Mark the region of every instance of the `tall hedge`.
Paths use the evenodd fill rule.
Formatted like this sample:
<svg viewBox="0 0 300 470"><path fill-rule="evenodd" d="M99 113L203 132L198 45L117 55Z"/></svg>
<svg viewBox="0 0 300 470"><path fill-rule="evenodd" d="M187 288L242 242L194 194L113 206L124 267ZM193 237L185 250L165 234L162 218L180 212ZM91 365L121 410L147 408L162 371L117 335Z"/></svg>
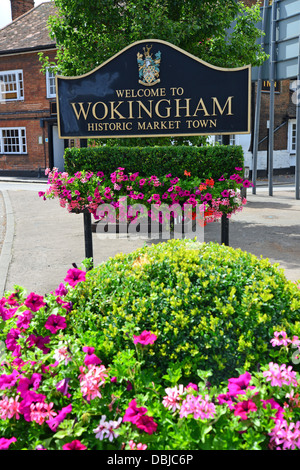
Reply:
<svg viewBox="0 0 300 470"><path fill-rule="evenodd" d="M76 173L77 171L86 170L95 172L100 171L107 173L114 171L117 167L124 167L127 172L138 172L142 176L156 175L157 176L164 176L169 173L175 176L179 176L183 174L184 170L191 172L193 176L218 178L223 174L228 176L236 172L235 167L243 167L244 163L242 146L219 146L205 146L201 147L183 146L131 147L106 147L68 148L65 152L65 170L70 174Z"/></svg>

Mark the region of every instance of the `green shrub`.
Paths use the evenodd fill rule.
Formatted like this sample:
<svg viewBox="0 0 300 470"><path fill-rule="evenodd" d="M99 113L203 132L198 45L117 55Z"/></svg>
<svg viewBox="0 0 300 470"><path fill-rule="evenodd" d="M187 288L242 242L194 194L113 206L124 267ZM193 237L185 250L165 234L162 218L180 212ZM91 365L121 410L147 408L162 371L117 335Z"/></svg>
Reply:
<svg viewBox="0 0 300 470"><path fill-rule="evenodd" d="M285 330L288 334L297 331L300 308L300 292L296 285L286 279L282 270L265 259L260 259L246 252L212 243L203 245L195 241L171 240L165 243L142 248L128 255L120 254L90 271L86 279L74 292L73 309L69 318L74 331L84 333L87 344L90 340L104 360L110 361L118 351L124 350L132 340L132 334L138 334L144 330L149 330L158 336L154 349L147 356L148 365L154 369L160 368L162 374L175 362L180 362L186 378L193 379L198 369L213 371L212 381L224 379L234 374L237 368L254 368L267 361L271 350L270 339L275 331Z"/></svg>
<svg viewBox="0 0 300 470"><path fill-rule="evenodd" d="M128 173L133 173L138 172L143 176L155 175L159 177L164 176L171 172L173 176L178 176L183 174L185 170L191 172L194 177L205 178L210 176L215 179L220 178L223 174L228 176L236 172L234 167L243 167L244 162L243 157L243 149L239 146L206 146L200 147L178 146L136 147L103 147L73 148L69 148L65 150L64 158L65 160L65 171L72 175L81 170L97 172L102 170L105 174L111 172L120 167L124 167Z"/></svg>

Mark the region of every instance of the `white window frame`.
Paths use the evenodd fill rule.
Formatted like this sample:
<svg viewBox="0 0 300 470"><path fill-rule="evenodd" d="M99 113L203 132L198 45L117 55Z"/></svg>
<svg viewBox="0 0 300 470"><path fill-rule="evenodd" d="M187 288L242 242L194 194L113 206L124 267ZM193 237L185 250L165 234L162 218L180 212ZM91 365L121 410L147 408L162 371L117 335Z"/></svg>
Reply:
<svg viewBox="0 0 300 470"><path fill-rule="evenodd" d="M8 155L27 154L27 149L26 128L24 127L0 127L0 154ZM10 139L10 142L6 142L5 139ZM8 151L7 146L11 148Z"/></svg>
<svg viewBox="0 0 300 470"><path fill-rule="evenodd" d="M296 129L296 123L297 123L296 119L290 119L288 123L288 150L290 154L296 154L296 142L297 138Z"/></svg>
<svg viewBox="0 0 300 470"><path fill-rule="evenodd" d="M46 82L47 94L47 98L55 98L56 96L56 90L55 75L53 71L53 69L49 68L46 72ZM54 88L54 92L53 90Z"/></svg>
<svg viewBox="0 0 300 470"><path fill-rule="evenodd" d="M220 135L215 135L215 144L223 145L223 136L222 134ZM236 135L234 134L230 134L229 145L236 145Z"/></svg>
<svg viewBox="0 0 300 470"><path fill-rule="evenodd" d="M4 102L19 101L24 100L24 89L23 70L19 69L18 70L14 70L0 71L0 102ZM15 85L13 90L3 90L5 83ZM14 92L16 95L16 97L10 98L9 97L9 93L13 94ZM9 77L14 77L14 80L9 80ZM5 81L5 76L7 78ZM8 93L8 96L4 96L7 95Z"/></svg>

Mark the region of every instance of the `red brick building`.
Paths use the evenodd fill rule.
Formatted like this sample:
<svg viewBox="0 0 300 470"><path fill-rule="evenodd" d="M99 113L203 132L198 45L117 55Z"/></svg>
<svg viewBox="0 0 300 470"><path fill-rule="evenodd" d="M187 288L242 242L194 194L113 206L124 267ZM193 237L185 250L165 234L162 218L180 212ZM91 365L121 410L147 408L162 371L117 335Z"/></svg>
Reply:
<svg viewBox="0 0 300 470"><path fill-rule="evenodd" d="M45 76L41 71L41 64L38 54L44 50L51 59L55 59L56 49L56 44L49 36L47 21L50 15L55 14L55 8L53 2L45 2L34 8L34 0L11 0L12 14L12 22L0 30L0 175L14 174L31 175L43 174L46 167L58 166L62 170L63 164L64 141L58 138L55 105L56 100L54 76L50 69Z"/></svg>

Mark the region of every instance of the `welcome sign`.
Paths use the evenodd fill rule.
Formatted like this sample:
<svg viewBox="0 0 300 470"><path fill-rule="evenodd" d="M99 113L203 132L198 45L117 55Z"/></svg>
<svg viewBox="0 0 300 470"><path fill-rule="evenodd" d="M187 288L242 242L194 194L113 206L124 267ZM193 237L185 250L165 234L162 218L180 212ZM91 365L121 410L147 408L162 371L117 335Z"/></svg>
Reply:
<svg viewBox="0 0 300 470"><path fill-rule="evenodd" d="M70 77L56 76L58 125L60 138L107 138L185 136L224 134L241 134L250 133L251 66L228 69L213 66L167 42L158 40L144 40L132 44L92 71L82 76Z"/></svg>

